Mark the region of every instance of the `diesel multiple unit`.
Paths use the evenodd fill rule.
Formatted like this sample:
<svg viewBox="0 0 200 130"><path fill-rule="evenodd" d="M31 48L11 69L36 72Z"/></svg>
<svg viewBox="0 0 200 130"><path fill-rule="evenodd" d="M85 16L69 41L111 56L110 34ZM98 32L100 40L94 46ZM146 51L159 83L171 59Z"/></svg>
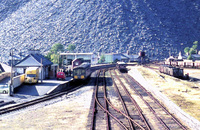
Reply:
<svg viewBox="0 0 200 130"><path fill-rule="evenodd" d="M82 63L82 64L74 68L73 69L73 79L76 80L84 80L88 78L90 76L91 72L91 68L89 63Z"/></svg>

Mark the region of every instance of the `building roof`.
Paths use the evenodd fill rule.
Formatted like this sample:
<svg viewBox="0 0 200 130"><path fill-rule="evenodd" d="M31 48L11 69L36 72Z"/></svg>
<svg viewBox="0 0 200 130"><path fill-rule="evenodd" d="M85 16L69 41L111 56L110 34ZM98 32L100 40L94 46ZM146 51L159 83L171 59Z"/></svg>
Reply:
<svg viewBox="0 0 200 130"><path fill-rule="evenodd" d="M121 59L130 59L129 55L123 54L121 54Z"/></svg>
<svg viewBox="0 0 200 130"><path fill-rule="evenodd" d="M11 72L11 67L3 63L0 63L0 68L2 72Z"/></svg>
<svg viewBox="0 0 200 130"><path fill-rule="evenodd" d="M60 53L60 55L93 55L95 53Z"/></svg>
<svg viewBox="0 0 200 130"><path fill-rule="evenodd" d="M44 55L38 54L30 54L27 56L14 66L17 67L38 67L42 65L43 66L46 66L54 64L43 56ZM42 60L42 64L41 63Z"/></svg>

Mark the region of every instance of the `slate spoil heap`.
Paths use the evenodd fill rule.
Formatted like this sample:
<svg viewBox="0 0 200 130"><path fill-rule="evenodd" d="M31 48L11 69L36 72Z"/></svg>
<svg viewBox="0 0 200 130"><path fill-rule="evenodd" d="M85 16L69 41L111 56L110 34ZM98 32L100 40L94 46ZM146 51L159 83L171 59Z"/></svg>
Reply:
<svg viewBox="0 0 200 130"><path fill-rule="evenodd" d="M179 51L185 47L190 46L195 41L199 41L200 19L200 2L196 0L192 1L185 0L179 1L174 1L164 0L160 1L150 0L107 0L103 1L95 0L70 0L66 1L62 0L31 0L5 0L0 2L0 41L2 62L8 60L9 52L11 47L19 49L15 53L16 56L20 51L22 55L26 54L26 50L31 48L40 49L42 53L47 52L54 43L63 43L67 49L68 44L75 44L76 48L75 52L103 52L107 53L114 52L127 52L128 50L132 53L137 54L139 50L144 50L149 57L153 57L161 59L169 56L169 52L172 54L178 54Z"/></svg>

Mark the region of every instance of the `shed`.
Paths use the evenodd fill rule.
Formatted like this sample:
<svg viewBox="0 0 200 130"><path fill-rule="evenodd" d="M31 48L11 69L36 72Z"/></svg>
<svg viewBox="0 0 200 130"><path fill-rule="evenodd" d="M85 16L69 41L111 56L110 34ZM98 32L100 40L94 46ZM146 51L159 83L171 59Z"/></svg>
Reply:
<svg viewBox="0 0 200 130"><path fill-rule="evenodd" d="M40 71L40 77L38 78L43 79L44 79L49 77L49 73L51 66L53 63L44 57L43 55L35 53L36 54L30 54L27 56L14 66L14 70L15 68L17 72L20 73L25 73L25 69L28 67L40 67L39 73ZM42 71L42 78L41 75L41 69Z"/></svg>

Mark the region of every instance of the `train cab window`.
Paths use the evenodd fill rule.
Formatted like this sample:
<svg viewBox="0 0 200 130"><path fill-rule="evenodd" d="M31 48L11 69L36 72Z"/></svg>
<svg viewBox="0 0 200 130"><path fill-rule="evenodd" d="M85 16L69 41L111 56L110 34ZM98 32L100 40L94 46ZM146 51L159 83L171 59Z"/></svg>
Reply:
<svg viewBox="0 0 200 130"><path fill-rule="evenodd" d="M82 74L85 73L85 70L82 70L81 74L82 72Z"/></svg>
<svg viewBox="0 0 200 130"><path fill-rule="evenodd" d="M73 71L75 76L76 75L78 74L78 70L75 70Z"/></svg>

